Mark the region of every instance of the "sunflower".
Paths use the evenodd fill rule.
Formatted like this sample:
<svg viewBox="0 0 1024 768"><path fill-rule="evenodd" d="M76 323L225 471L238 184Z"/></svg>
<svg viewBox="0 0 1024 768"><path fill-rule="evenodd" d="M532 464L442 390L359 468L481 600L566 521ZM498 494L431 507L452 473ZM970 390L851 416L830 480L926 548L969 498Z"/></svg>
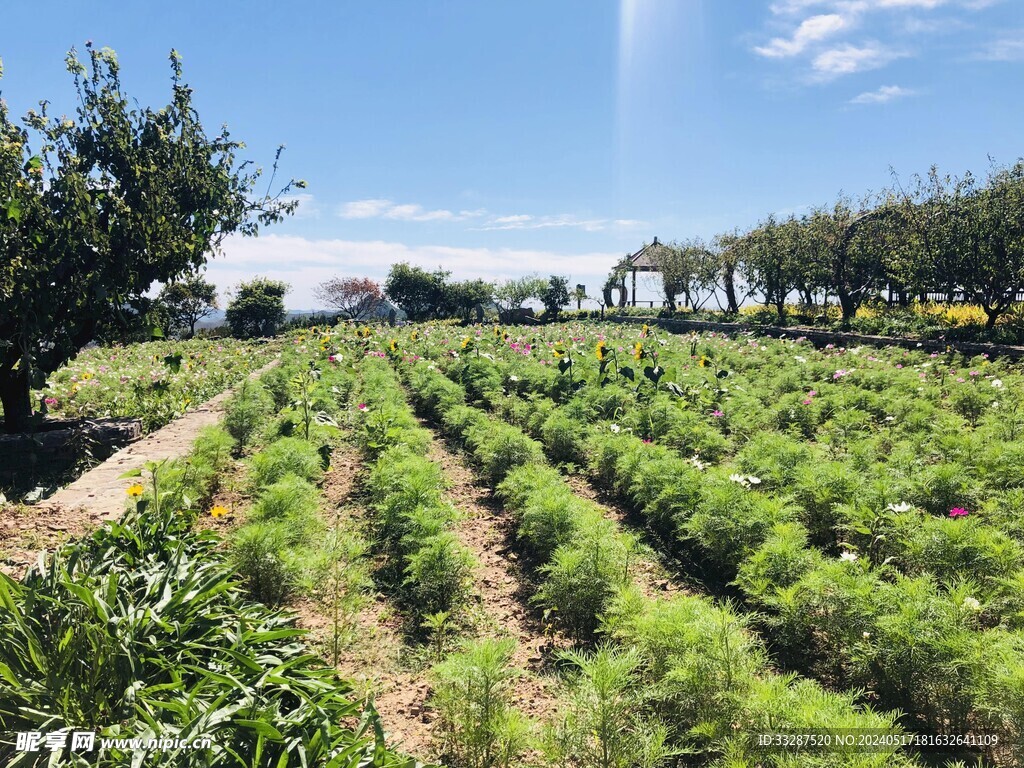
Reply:
<svg viewBox="0 0 1024 768"><path fill-rule="evenodd" d="M126 491L127 495L132 498L137 499L143 495L144 491L144 487L139 483L135 483L129 487Z"/></svg>
<svg viewBox="0 0 1024 768"><path fill-rule="evenodd" d="M649 335L650 329L648 325L645 323L642 327L640 335L641 338L645 338Z"/></svg>
<svg viewBox="0 0 1024 768"><path fill-rule="evenodd" d="M702 356L699 361L698 365L703 368L707 367L711 361L706 356Z"/></svg>
<svg viewBox="0 0 1024 768"><path fill-rule="evenodd" d="M210 511L211 517L215 518L219 518L224 516L229 512L224 506L220 505L215 505Z"/></svg>
<svg viewBox="0 0 1024 768"><path fill-rule="evenodd" d="M642 342L636 342L634 346L633 357L638 361L644 358L646 354Z"/></svg>
<svg viewBox="0 0 1024 768"><path fill-rule="evenodd" d="M462 339L461 348L464 350L470 347L471 341L471 337L467 336Z"/></svg>
<svg viewBox="0 0 1024 768"><path fill-rule="evenodd" d="M419 334L418 330L413 330L411 333L410 338L413 342L414 341L418 340Z"/></svg>
<svg viewBox="0 0 1024 768"><path fill-rule="evenodd" d="M398 348L398 344L396 339L391 339L389 346L389 350L393 353L397 352Z"/></svg>
<svg viewBox="0 0 1024 768"><path fill-rule="evenodd" d="M552 350L554 356L559 359L563 357L566 353L565 349L560 347L561 346L557 345Z"/></svg>
<svg viewBox="0 0 1024 768"><path fill-rule="evenodd" d="M596 347L596 356L599 361L604 361L606 356L606 350L607 346L605 341L601 339L598 343Z"/></svg>

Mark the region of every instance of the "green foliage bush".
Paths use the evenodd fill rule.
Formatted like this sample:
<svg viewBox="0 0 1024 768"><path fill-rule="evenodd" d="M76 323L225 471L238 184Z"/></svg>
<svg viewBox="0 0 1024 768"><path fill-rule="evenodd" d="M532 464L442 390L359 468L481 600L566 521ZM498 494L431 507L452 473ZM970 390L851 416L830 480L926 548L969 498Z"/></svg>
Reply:
<svg viewBox="0 0 1024 768"><path fill-rule="evenodd" d="M290 474L311 482L319 481L323 474L323 464L321 455L314 445L298 437L285 437L274 442L249 459L249 479L251 486L257 489L265 488L279 481Z"/></svg>
<svg viewBox="0 0 1024 768"><path fill-rule="evenodd" d="M224 427L235 440L240 451L249 445L253 436L265 425L272 411L274 404L270 395L261 384L251 380L245 380L227 403L223 420Z"/></svg>

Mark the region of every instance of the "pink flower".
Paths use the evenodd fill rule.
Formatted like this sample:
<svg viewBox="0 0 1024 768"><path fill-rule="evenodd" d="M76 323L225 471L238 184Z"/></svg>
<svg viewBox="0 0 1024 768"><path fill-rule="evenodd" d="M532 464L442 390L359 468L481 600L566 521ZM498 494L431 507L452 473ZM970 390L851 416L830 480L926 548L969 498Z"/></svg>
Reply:
<svg viewBox="0 0 1024 768"><path fill-rule="evenodd" d="M813 390L812 390L808 392L808 396L811 397L813 397L817 395L818 394L817 391Z"/></svg>
<svg viewBox="0 0 1024 768"><path fill-rule="evenodd" d="M895 368L896 367L898 369L902 369L903 367L903 365L901 364L896 364Z"/></svg>
<svg viewBox="0 0 1024 768"><path fill-rule="evenodd" d="M643 443L648 444L652 443L652 440L650 439L643 439L642 441Z"/></svg>
<svg viewBox="0 0 1024 768"><path fill-rule="evenodd" d="M974 377L976 377L980 375L978 371L973 370L969 372L969 376Z"/></svg>
<svg viewBox="0 0 1024 768"><path fill-rule="evenodd" d="M962 377L959 377L955 380L959 383L964 383L965 381L966 380Z"/></svg>
<svg viewBox="0 0 1024 768"><path fill-rule="evenodd" d="M365 403L361 403L356 407L361 411L365 411L369 408L368 407Z"/></svg>
<svg viewBox="0 0 1024 768"><path fill-rule="evenodd" d="M813 404L812 403L812 399L809 398L802 401L802 404L807 405Z"/></svg>
<svg viewBox="0 0 1024 768"><path fill-rule="evenodd" d="M968 515L968 511L964 508L960 507L953 507L949 512L949 517L952 518L960 517Z"/></svg>
<svg viewBox="0 0 1024 768"><path fill-rule="evenodd" d="M44 399L44 403L48 406L53 406L59 403L57 399L52 397L48 397Z"/></svg>
<svg viewBox="0 0 1024 768"><path fill-rule="evenodd" d="M713 411L711 415L716 418L720 418L724 416L724 413L721 411L717 409Z"/></svg>

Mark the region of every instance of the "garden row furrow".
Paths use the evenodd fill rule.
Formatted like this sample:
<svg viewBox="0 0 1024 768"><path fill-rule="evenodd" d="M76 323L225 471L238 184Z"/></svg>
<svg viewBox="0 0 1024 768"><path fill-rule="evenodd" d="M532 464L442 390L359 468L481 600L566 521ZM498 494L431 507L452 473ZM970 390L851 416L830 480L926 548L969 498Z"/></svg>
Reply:
<svg viewBox="0 0 1024 768"><path fill-rule="evenodd" d="M757 487L772 470L748 474L716 469L625 431L611 419L629 418L622 409L593 407L598 390L589 390L590 408L578 396L559 406L538 391L527 400L508 393L523 390L524 383L500 357L467 355L460 358L438 357L436 362L456 381L466 381L477 397L508 421L525 425L553 459L587 467L594 481L642 515L670 553L686 559L714 590L737 589L748 607L768 615L762 628L770 639L775 657L786 667L814 676L837 690L849 686L864 686L879 704L908 712L907 727L942 733L994 734L1004 745L1017 743L1023 710L1013 681L1024 659L1024 638L1019 631L982 624L979 583L963 574L949 585L938 584L929 574L902 574L878 555L892 550L883 532L850 530L849 538L861 545L859 556L850 543L837 557L809 544L810 535L775 481L766 492ZM1006 601L993 607L1011 617L1017 608L1015 581L992 580ZM984 535L985 524L972 531L955 520L938 523L960 537ZM987 750L1005 760L1015 759L1004 750ZM998 557L998 543L989 552Z"/></svg>
<svg viewBox="0 0 1024 768"><path fill-rule="evenodd" d="M556 470L545 464L540 445L516 428L492 419L466 403L465 389L423 363L401 368L419 404L448 434L462 442L515 517L523 551L530 558L540 580L535 599L563 629L583 641L602 636L613 644L597 651L624 663L631 688L643 691L618 727L624 740L644 741L639 734L659 732L666 755L676 748L694 749L710 758L727 753L733 761L760 760L765 765L781 765L788 758L759 749L750 736L760 728L786 730L791 728L838 727L892 728L895 717L861 709L853 705L853 695L830 693L811 681L772 674L763 650L742 616L705 598L684 595L652 600L637 590L629 560L629 540L596 507L575 495ZM897 753L866 755L814 755L806 765L904 765L913 761Z"/></svg>

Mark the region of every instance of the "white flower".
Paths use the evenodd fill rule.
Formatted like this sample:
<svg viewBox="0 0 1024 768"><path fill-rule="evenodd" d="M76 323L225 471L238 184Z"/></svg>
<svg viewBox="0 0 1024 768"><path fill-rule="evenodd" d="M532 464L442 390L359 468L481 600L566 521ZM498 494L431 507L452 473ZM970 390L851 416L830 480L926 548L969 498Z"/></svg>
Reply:
<svg viewBox="0 0 1024 768"><path fill-rule="evenodd" d="M694 466L699 470L704 470L708 466L705 462L700 461L699 456L695 455L690 459L690 463Z"/></svg>
<svg viewBox="0 0 1024 768"><path fill-rule="evenodd" d="M891 504L887 505L886 509L895 512L900 513L909 511L912 507L912 505L906 502L901 502L898 504Z"/></svg>
<svg viewBox="0 0 1024 768"><path fill-rule="evenodd" d="M966 597L963 601L963 606L973 611L981 611L981 606L980 602L976 599L972 597Z"/></svg>
<svg viewBox="0 0 1024 768"><path fill-rule="evenodd" d="M730 480L745 486L748 486L749 484L746 477L742 474L734 473L729 476Z"/></svg>
<svg viewBox="0 0 1024 768"><path fill-rule="evenodd" d="M858 555L856 553L847 551L848 552L843 552L840 556L840 560L848 562L853 562L858 559Z"/></svg>
<svg viewBox="0 0 1024 768"><path fill-rule="evenodd" d="M862 637L866 640L870 638L872 633L865 631L862 633Z"/></svg>
<svg viewBox="0 0 1024 768"><path fill-rule="evenodd" d="M999 402L994 400L991 406L993 408L998 408L999 406Z"/></svg>
<svg viewBox="0 0 1024 768"><path fill-rule="evenodd" d="M795 360L796 360L801 363L806 363L806 358L798 355L799 356L795 356Z"/></svg>
<svg viewBox="0 0 1024 768"><path fill-rule="evenodd" d="M518 376L514 375L509 375L509 380L513 382L518 382L519 380Z"/></svg>
<svg viewBox="0 0 1024 768"><path fill-rule="evenodd" d="M756 485L761 483L761 479L755 476L751 476L753 475L747 477L747 481L751 484L752 484Z"/></svg>
<svg viewBox="0 0 1024 768"><path fill-rule="evenodd" d="M1003 382L999 379L993 379L991 383L991 386L995 388L999 389L1003 387Z"/></svg>
<svg viewBox="0 0 1024 768"><path fill-rule="evenodd" d="M621 429L617 424L611 424L609 428L614 433L619 433Z"/></svg>
<svg viewBox="0 0 1024 768"><path fill-rule="evenodd" d="M895 420L896 417L891 415L884 418L886 422L891 422Z"/></svg>

